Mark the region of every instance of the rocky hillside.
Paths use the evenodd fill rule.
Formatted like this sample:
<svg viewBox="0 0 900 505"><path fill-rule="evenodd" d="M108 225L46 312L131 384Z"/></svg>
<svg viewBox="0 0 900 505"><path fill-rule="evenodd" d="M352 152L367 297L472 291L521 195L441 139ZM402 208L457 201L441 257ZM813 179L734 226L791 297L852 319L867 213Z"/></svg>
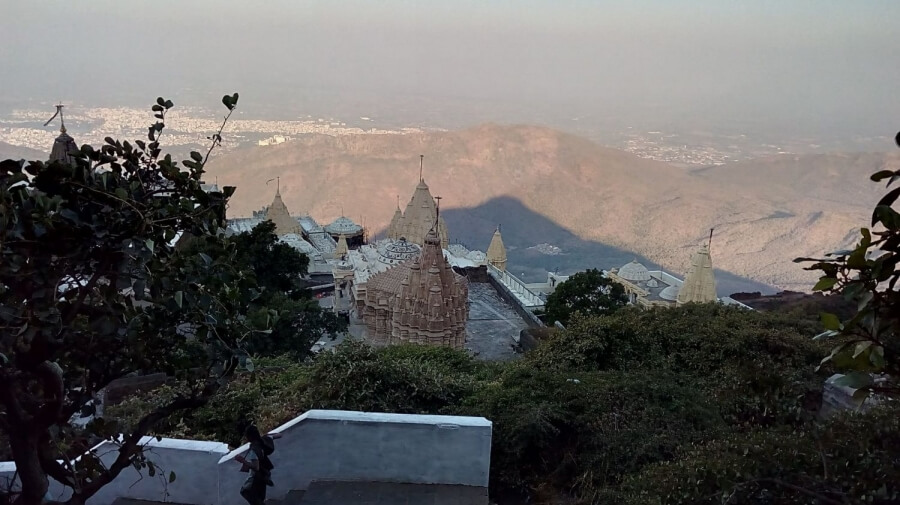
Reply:
<svg viewBox="0 0 900 505"><path fill-rule="evenodd" d="M41 160L45 160L49 157L49 152L43 152L25 147L17 146L4 142L0 141L0 160L10 159Z"/></svg>
<svg viewBox="0 0 900 505"><path fill-rule="evenodd" d="M209 178L238 188L229 211L232 216L245 215L271 202L275 184L265 182L280 176L282 196L293 214L308 212L324 223L343 213L377 231L386 227L396 206L398 194L404 207L418 179L418 154L425 154L425 178L435 195L441 196L444 208L476 207L500 195L519 200L524 206L584 238L637 253L676 272L685 272L691 252L705 239L711 226L716 228L713 251L715 267L784 289L806 290L814 278L791 261L793 257L819 254L838 247L854 235L854 229L864 224L880 190L866 176L884 166L900 166L900 156L878 154L786 156L690 171L594 144L586 139L540 127L486 125L461 131L400 135L312 136L275 146L251 148L213 159L209 167ZM500 218L507 224L526 217L506 214Z"/></svg>

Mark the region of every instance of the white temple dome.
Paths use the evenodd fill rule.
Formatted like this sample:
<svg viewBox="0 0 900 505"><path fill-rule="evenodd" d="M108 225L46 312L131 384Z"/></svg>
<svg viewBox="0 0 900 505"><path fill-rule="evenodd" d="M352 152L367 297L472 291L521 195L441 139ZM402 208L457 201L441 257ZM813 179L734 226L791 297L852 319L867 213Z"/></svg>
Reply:
<svg viewBox="0 0 900 505"><path fill-rule="evenodd" d="M470 251L464 246L461 244L456 243L448 245L448 251L455 256L460 257L466 257Z"/></svg>
<svg viewBox="0 0 900 505"><path fill-rule="evenodd" d="M664 289L659 293L659 297L665 300L670 301L676 301L679 291L679 287L676 285L670 285Z"/></svg>
<svg viewBox="0 0 900 505"><path fill-rule="evenodd" d="M465 255L466 258L474 262L482 262L486 260L486 254L481 251L476 250L472 251Z"/></svg>
<svg viewBox="0 0 900 505"><path fill-rule="evenodd" d="M650 288L655 288L659 287L659 283L656 281L657 280L652 278L647 282L646 286Z"/></svg>
<svg viewBox="0 0 900 505"><path fill-rule="evenodd" d="M644 282L650 280L651 278L649 271L645 266L635 260L631 260L633 261L621 267L617 273L621 278L631 282Z"/></svg>
<svg viewBox="0 0 900 505"><path fill-rule="evenodd" d="M420 254L421 248L416 244L407 241L402 238L398 240L389 240L379 241L377 248L380 261L387 264L395 264L415 258Z"/></svg>
<svg viewBox="0 0 900 505"><path fill-rule="evenodd" d="M344 234L350 236L360 233L362 231L362 227L346 217L342 216L333 221L333 222L325 226L324 228L329 234L336 235Z"/></svg>

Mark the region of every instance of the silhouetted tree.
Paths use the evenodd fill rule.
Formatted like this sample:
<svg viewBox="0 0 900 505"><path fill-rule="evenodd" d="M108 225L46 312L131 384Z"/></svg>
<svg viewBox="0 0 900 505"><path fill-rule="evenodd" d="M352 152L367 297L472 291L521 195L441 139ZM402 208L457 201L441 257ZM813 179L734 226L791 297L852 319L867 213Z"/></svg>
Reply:
<svg viewBox="0 0 900 505"><path fill-rule="evenodd" d="M608 314L626 305L628 300L623 287L607 278L598 269L591 269L577 273L556 287L555 291L548 297L542 317L546 323L552 324L558 321L564 325L568 323L572 315L577 312L587 316Z"/></svg>
<svg viewBox="0 0 900 505"><path fill-rule="evenodd" d="M236 105L238 94L222 97L228 113L205 155L194 151L181 167L167 155L162 158L159 140L171 102L160 97L152 108L157 121L148 129L148 140L121 141L108 138L100 149L85 145L71 154L72 162L21 162L7 160L0 163L0 421L0 432L8 436L22 490L12 499L18 503L41 503L51 477L74 490L69 503L83 503L128 466L147 468L152 475L157 469L143 456L140 440L156 423L174 413L203 406L240 364L252 366L242 346L255 329L246 324L246 311L258 294L254 278L235 267L236 248L231 247L219 258L179 253L173 245L183 233L202 238L218 236L224 228L226 203L235 188L207 193L202 186L203 167L213 149L221 143L221 132ZM75 413L90 414L95 394L115 379L140 371L164 371L178 379L179 393L163 404L142 414L134 427L121 436L118 426L96 417L83 432L69 423ZM120 445L115 461L106 467L88 447L94 437L106 438Z"/></svg>

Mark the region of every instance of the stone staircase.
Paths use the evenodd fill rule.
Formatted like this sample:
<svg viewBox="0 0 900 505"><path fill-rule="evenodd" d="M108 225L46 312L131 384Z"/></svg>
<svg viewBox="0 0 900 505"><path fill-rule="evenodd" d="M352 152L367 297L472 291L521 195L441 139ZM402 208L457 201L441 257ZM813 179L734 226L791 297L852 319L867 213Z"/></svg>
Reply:
<svg viewBox="0 0 900 505"><path fill-rule="evenodd" d="M315 481L311 483L307 491L291 491L283 500L268 500L266 505L488 505L488 493L486 488L468 486L412 484L380 482Z"/></svg>

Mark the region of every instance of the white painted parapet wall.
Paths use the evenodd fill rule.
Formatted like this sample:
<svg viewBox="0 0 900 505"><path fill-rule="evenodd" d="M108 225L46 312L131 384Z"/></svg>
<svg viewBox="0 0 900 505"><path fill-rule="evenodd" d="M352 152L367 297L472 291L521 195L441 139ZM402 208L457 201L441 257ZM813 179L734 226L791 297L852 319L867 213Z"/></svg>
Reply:
<svg viewBox="0 0 900 505"><path fill-rule="evenodd" d="M486 418L372 413L344 411L311 410L272 431L282 434L271 457L275 467L273 478L275 486L268 489L268 498L281 499L291 490L306 490L311 482L319 480L387 482L458 485L488 487L492 425ZM88 505L109 505L119 498L194 505L244 505L238 491L248 474L240 472L241 465L233 458L249 449L247 444L229 453L225 443L145 437L142 441L147 456L162 472L151 478L145 469L140 473L130 467L88 501ZM108 466L118 454L118 447L111 442L104 442L93 449ZM15 474L15 463L0 461L0 485L4 489ZM70 490L53 481L49 490L53 499L64 500L70 496ZM169 483L169 472L174 472L177 479Z"/></svg>
<svg viewBox="0 0 900 505"><path fill-rule="evenodd" d="M109 505L119 498L197 505L216 505L218 501L218 477L217 466L220 459L229 452L225 443L162 438L159 442L155 437L144 437L141 441L146 458L159 468L152 478L146 468L139 472L132 467L125 468L115 479L87 501L87 505ZM118 455L119 445L106 441L94 447L91 451L99 456L105 466L110 467ZM57 501L64 501L71 497L71 489L51 479L49 491L49 497ZM15 463L3 461L0 465L0 489L7 489L8 482L15 474ZM175 481L169 482L170 471L175 473Z"/></svg>
<svg viewBox="0 0 900 505"><path fill-rule="evenodd" d="M461 485L487 488L489 479L491 436L492 424L487 419L470 417L393 414L342 411L312 410L274 430L283 436L276 441L276 450L270 457L275 467L273 474L274 487L269 488L268 498L281 500L290 490L306 490L311 482L319 480L388 482ZM220 459L219 465L219 504L224 505L239 505L245 503L238 493L247 474L239 472L241 465L234 461L234 457L247 451L247 444Z"/></svg>
<svg viewBox="0 0 900 505"><path fill-rule="evenodd" d="M537 293L528 287L528 285L507 271L500 270L490 264L487 265L488 274L502 284L503 284L525 309L532 310L538 309L544 307L544 302Z"/></svg>

